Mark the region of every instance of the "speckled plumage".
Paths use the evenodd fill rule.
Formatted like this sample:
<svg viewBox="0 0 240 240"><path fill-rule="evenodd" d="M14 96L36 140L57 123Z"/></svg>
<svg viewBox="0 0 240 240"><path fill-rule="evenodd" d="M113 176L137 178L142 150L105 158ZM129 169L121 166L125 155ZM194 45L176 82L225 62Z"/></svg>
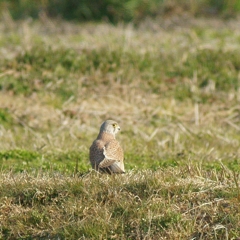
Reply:
<svg viewBox="0 0 240 240"><path fill-rule="evenodd" d="M93 169L95 169L101 172L114 173L125 173L123 160L124 159L124 155L123 150L119 143L115 138L115 136L120 129L118 123L112 120L107 120L101 125L100 130L100 131L96 140L94 140L90 148L89 155L91 164Z"/></svg>

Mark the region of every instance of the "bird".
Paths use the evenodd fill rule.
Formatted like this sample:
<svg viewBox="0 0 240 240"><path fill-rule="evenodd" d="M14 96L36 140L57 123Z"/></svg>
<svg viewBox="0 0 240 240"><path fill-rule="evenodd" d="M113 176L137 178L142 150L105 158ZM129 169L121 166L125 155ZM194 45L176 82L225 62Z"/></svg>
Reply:
<svg viewBox="0 0 240 240"><path fill-rule="evenodd" d="M99 133L97 137L93 142L89 150L89 157L92 168L102 173L107 173L111 174L116 173L125 173L124 162L123 163L124 157L124 153L120 143L116 140L115 136L121 129L119 125L116 121L112 120L105 120L101 125Z"/></svg>

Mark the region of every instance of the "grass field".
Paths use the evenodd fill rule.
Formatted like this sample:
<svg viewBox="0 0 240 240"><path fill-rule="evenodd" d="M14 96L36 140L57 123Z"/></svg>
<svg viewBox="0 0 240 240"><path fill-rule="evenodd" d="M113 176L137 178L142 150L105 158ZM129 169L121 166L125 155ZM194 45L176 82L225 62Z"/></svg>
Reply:
<svg viewBox="0 0 240 240"><path fill-rule="evenodd" d="M136 28L130 24L119 24L115 26L105 23L94 23L76 24L43 18L37 22L29 20L14 22L6 15L0 23L1 34L0 39L0 167L0 239L185 239L240 239L240 59L240 39L239 20L224 21L213 19L174 18L155 21L147 20ZM87 150L98 133L100 124L107 119L113 119L119 122L122 130L118 137L124 150L126 174L111 176L98 174L90 169Z"/></svg>

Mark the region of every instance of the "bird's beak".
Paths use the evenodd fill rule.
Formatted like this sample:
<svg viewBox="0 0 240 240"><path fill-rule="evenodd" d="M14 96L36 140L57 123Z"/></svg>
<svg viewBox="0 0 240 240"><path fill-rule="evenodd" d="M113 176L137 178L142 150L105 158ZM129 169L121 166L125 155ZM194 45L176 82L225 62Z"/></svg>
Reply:
<svg viewBox="0 0 240 240"><path fill-rule="evenodd" d="M121 129L118 125L118 129L120 132Z"/></svg>

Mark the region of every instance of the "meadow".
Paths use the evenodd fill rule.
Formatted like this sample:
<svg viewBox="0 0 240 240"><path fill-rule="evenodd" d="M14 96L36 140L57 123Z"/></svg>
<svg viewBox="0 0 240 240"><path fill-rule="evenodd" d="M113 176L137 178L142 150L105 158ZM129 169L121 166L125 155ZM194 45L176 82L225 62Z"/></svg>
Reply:
<svg viewBox="0 0 240 240"><path fill-rule="evenodd" d="M129 23L73 23L50 19L43 15L38 21L30 19L14 21L6 13L0 23L0 167L0 239L193 239L240 239L240 56L240 20L198 19L186 16L152 20L147 19L137 26ZM124 149L126 175L104 175L91 170L88 158L88 149L98 133L100 124L107 119L115 119L123 129L117 137Z"/></svg>

